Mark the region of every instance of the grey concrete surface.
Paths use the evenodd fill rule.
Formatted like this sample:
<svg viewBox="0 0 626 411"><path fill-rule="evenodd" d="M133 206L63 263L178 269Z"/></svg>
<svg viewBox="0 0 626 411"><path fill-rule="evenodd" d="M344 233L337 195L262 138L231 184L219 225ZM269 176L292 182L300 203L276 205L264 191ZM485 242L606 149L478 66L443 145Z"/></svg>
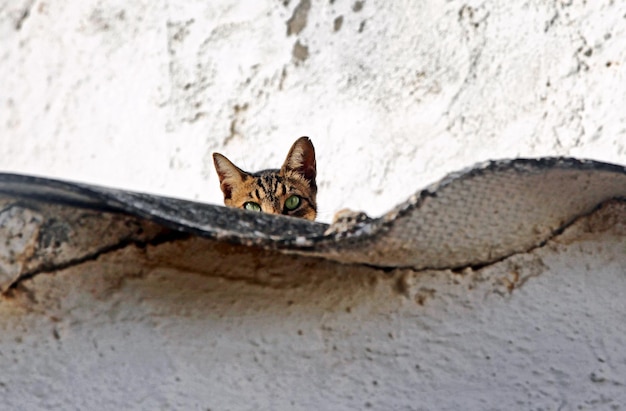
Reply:
<svg viewBox="0 0 626 411"><path fill-rule="evenodd" d="M624 348L626 305L626 203L615 201L581 219L543 246L479 269L428 271L382 270L272 252L160 231L158 227L127 217L85 214L39 204L38 239L28 256L52 255L52 259L13 282L0 298L0 389L3 409L55 410L90 409L310 410L314 409L441 410L530 409L619 409L626 401L626 352ZM95 228L99 221L118 242L94 251L76 240L85 224ZM19 223L33 214L33 209L24 207L13 214L11 221ZM22 268L24 256L16 253L10 261ZM53 255L50 248L66 251ZM98 238L86 236L83 242Z"/></svg>

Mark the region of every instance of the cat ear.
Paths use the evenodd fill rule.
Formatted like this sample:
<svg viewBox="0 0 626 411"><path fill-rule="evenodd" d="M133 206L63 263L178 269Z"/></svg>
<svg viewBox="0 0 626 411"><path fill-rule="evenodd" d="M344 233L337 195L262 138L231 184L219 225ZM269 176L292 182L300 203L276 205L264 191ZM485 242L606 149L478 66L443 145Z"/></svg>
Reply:
<svg viewBox="0 0 626 411"><path fill-rule="evenodd" d="M227 200L232 197L232 192L234 187L242 183L247 175L244 171L240 169L224 156L218 153L214 153L213 156L214 163L220 182L220 187L224 195L224 199Z"/></svg>
<svg viewBox="0 0 626 411"><path fill-rule="evenodd" d="M316 175L316 166L315 151L311 140L307 137L301 137L293 144L281 169L281 171L285 171L290 170L302 175L305 179L309 181L312 188L316 187L315 181Z"/></svg>

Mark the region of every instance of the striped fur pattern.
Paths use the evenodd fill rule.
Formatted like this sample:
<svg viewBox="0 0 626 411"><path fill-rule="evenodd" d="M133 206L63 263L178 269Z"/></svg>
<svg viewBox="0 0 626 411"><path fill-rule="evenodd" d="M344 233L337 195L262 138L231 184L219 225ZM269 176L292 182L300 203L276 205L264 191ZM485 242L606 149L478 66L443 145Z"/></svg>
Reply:
<svg viewBox="0 0 626 411"><path fill-rule="evenodd" d="M218 153L213 154L214 163L220 182L220 187L224 196L224 202L226 206L274 214L279 214L311 220L315 220L317 207L316 202L317 187L315 182L316 174L315 150L309 137L300 137L292 146L283 165L280 169L271 169L253 173L245 172L236 166L224 156Z"/></svg>

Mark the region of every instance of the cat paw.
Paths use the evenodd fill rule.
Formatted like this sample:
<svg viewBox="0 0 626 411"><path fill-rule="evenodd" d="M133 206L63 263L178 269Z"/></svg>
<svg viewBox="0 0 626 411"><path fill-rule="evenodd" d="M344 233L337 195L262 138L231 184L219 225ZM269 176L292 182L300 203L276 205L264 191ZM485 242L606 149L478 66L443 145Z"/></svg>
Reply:
<svg viewBox="0 0 626 411"><path fill-rule="evenodd" d="M336 212L333 218L333 222L325 232L325 235L327 235L346 233L372 220L367 214L361 211L354 211L346 208Z"/></svg>

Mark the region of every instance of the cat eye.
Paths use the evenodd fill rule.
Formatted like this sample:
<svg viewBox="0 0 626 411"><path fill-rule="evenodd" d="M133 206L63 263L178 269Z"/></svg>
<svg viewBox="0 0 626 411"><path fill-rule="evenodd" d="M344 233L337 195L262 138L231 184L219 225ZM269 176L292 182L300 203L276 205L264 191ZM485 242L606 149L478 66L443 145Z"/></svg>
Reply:
<svg viewBox="0 0 626 411"><path fill-rule="evenodd" d="M260 205L254 202L246 202L244 205L244 209L251 211L261 212L261 208Z"/></svg>
<svg viewBox="0 0 626 411"><path fill-rule="evenodd" d="M300 204L300 197L295 195L288 197L285 203L285 207L289 210L293 210L297 208Z"/></svg>

